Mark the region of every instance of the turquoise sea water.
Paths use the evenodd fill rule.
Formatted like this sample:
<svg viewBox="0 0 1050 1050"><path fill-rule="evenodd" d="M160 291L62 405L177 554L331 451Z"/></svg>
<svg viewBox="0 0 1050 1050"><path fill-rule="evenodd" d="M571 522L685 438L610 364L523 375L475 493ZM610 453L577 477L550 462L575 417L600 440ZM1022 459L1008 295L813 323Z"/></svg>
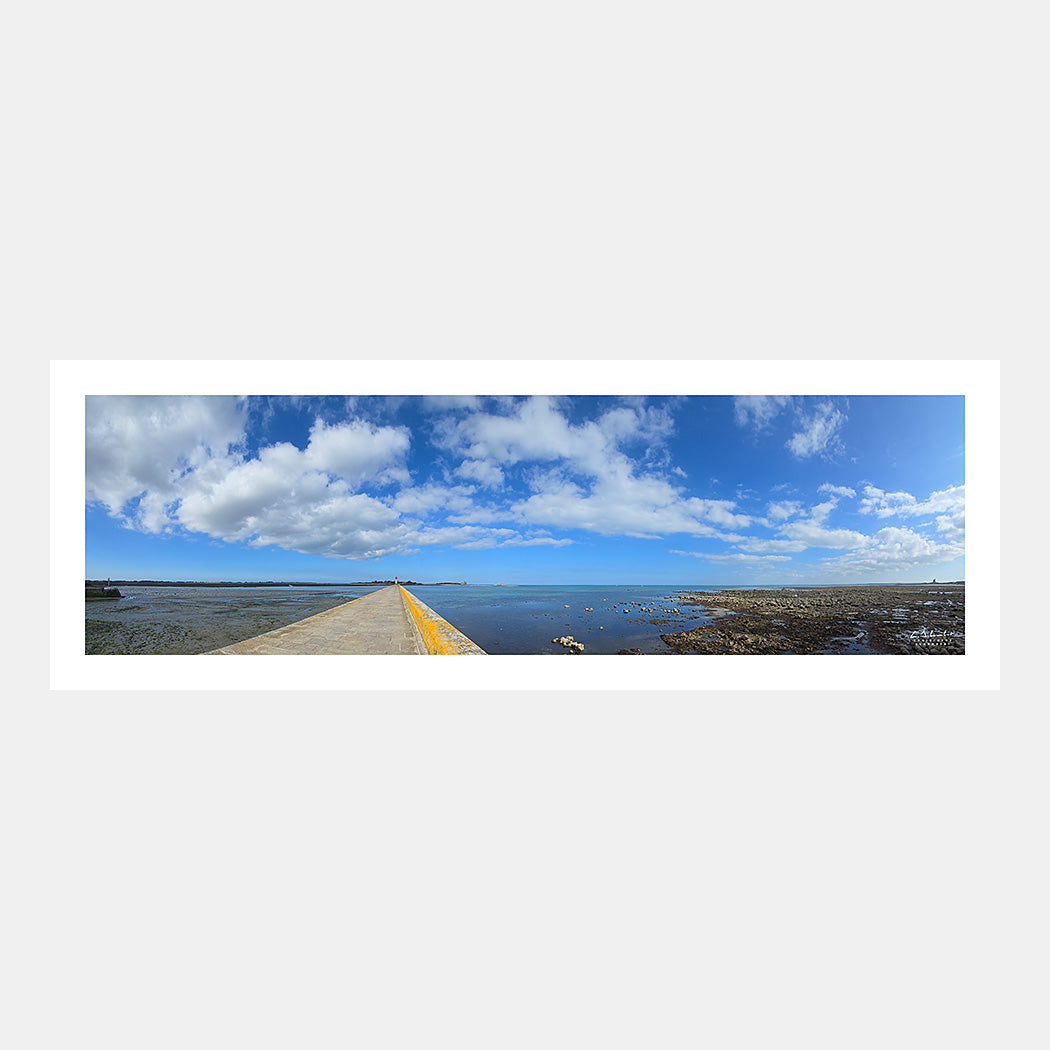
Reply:
<svg viewBox="0 0 1050 1050"><path fill-rule="evenodd" d="M674 597L691 591L728 589L697 584L684 588L654 586L412 586L410 591L490 654L568 654L553 638L570 635L585 645L585 653L610 654L623 650L656 653L669 653L659 634L696 627L709 616L696 606L677 605ZM85 603L85 651L89 654L194 654L248 638L320 612L376 589L372 587L126 587L120 600Z"/></svg>

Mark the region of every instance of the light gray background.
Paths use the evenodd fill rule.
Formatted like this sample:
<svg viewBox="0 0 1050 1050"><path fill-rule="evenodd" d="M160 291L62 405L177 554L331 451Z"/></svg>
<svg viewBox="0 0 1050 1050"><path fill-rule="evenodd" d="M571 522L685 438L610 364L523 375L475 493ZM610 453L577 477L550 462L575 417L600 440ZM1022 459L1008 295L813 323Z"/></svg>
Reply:
<svg viewBox="0 0 1050 1050"><path fill-rule="evenodd" d="M40 575L44 552L42 457L24 455L11 480L20 536L39 555L9 567L21 595L2 743L8 873L10 1045L484 1047L1044 1046L1046 1033L1033 946L1044 943L1045 716L1013 659L1001 693L449 694L289 694L48 692ZM1032 229L1046 226L1033 147L1036 39L1023 5L994 18L924 3L870 17L815 8L715 14L687 8L537 10L516 22L497 12L376 14L222 7L173 19L106 9L52 22L27 14L13 76L33 100L16 112L10 291L15 351L33 361L34 398L12 397L19 449L46 447L45 359L534 358L537 385L566 357L602 362L613 358L1004 359L1009 430L1027 417L1016 369L1035 348Z"/></svg>

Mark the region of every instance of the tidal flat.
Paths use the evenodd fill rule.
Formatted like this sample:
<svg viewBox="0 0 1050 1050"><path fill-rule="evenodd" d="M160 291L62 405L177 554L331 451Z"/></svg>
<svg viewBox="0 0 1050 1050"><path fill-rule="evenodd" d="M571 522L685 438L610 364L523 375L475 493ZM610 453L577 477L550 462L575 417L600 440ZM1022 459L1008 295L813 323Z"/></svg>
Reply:
<svg viewBox="0 0 1050 1050"><path fill-rule="evenodd" d="M958 655L965 654L965 584L916 584L788 588L780 590L726 590L680 595L681 605L697 605L709 612L720 610L726 614L688 630L661 634L661 638L673 652L715 655L748 654L857 654Z"/></svg>

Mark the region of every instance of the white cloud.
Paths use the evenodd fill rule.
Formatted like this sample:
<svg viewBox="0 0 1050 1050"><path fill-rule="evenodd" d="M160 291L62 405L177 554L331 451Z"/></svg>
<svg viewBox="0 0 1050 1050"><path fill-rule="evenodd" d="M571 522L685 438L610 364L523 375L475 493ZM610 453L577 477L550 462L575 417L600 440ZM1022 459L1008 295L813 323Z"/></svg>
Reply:
<svg viewBox="0 0 1050 1050"><path fill-rule="evenodd" d="M486 537L473 541L456 545L458 549L484 549L514 547L543 546L559 547L571 545L573 541L567 538L558 540L549 537L528 539L517 536L500 540L495 537Z"/></svg>
<svg viewBox="0 0 1050 1050"><path fill-rule="evenodd" d="M671 550L670 553L695 557L708 562L719 564L767 564L773 562L791 561L791 557L784 555L762 555L742 553L722 554L714 554L676 550Z"/></svg>
<svg viewBox="0 0 1050 1050"><path fill-rule="evenodd" d="M954 543L963 543L965 536L965 514L962 510L954 514L940 515L936 518L937 529L944 537L946 541Z"/></svg>
<svg viewBox="0 0 1050 1050"><path fill-rule="evenodd" d="M492 461L472 459L464 461L457 466L453 473L457 476L473 480L486 487L497 488L503 485L505 478L502 468Z"/></svg>
<svg viewBox="0 0 1050 1050"><path fill-rule="evenodd" d="M808 519L811 523L818 524L822 524L833 510L837 507L838 502L835 498L813 506L810 510L808 515Z"/></svg>
<svg viewBox="0 0 1050 1050"><path fill-rule="evenodd" d="M175 514L182 527L228 541L247 540L256 545L275 546L304 553L349 558L373 557L396 549L406 540L409 529L399 521L398 512L372 496L353 491L366 479L380 486L409 478L403 464L410 438L403 428L379 427L357 420L330 426L318 418L311 429L308 447L302 451L287 442L263 448L255 459L212 459L187 476L180 486L181 501Z"/></svg>
<svg viewBox="0 0 1050 1050"><path fill-rule="evenodd" d="M797 553L807 549L807 544L801 540L773 539L762 539L755 537L746 537L736 541L735 545L744 551L754 553Z"/></svg>
<svg viewBox="0 0 1050 1050"><path fill-rule="evenodd" d="M886 527L875 533L863 549L840 560L839 566L843 568L872 571L905 570L954 560L964 554L964 546L956 542L939 543L907 528Z"/></svg>
<svg viewBox="0 0 1050 1050"><path fill-rule="evenodd" d="M553 464L560 463L588 477L602 477L623 460L620 445L642 442L651 447L660 445L671 432L671 417L664 409L621 406L609 410L596 419L573 425L560 410L559 399L541 396L524 399L506 413L474 412L462 417L449 418L434 429L434 441L462 458L455 473L489 485L499 484L507 467L525 462Z"/></svg>
<svg viewBox="0 0 1050 1050"><path fill-rule="evenodd" d="M736 424L741 427L750 426L760 430L769 425L773 418L785 407L791 403L791 398L787 396L736 396L734 400L734 416Z"/></svg>
<svg viewBox="0 0 1050 1050"><path fill-rule="evenodd" d="M184 527L219 538L244 539L254 534L262 516L276 507L300 499L316 485L325 486L324 476L316 472L304 473L300 451L291 445L279 445L262 451L256 460L214 460L185 479L181 487L181 502L176 513L177 519Z"/></svg>
<svg viewBox="0 0 1050 1050"><path fill-rule="evenodd" d="M842 499L856 496L854 488L825 483L818 489L831 497L804 512L795 500L769 505L766 519L756 519L756 523L776 529L777 538L746 537L736 541L735 546L746 553L798 553L810 548L846 551L852 552L825 563L852 570L859 568L882 571L894 566L902 570L955 558L963 553L964 527L963 490L961 486L932 494L928 500L920 501L906 493L886 493L869 485L865 488L864 513L874 511L881 516L896 513L913 515L928 514L948 508L949 512L938 515L925 525L936 528L937 537L933 538L915 530L883 529L872 535L849 528L828 528L827 521Z"/></svg>
<svg viewBox="0 0 1050 1050"><path fill-rule="evenodd" d="M600 471L603 461L612 448L593 421L574 428L557 409L554 398L536 397L521 402L512 414L473 413L454 422L444 438L450 448L463 454L465 458L500 465L512 465L524 460L545 462L568 460L584 465L591 472Z"/></svg>
<svg viewBox="0 0 1050 1050"><path fill-rule="evenodd" d="M817 405L811 415L800 411L797 419L801 427L785 445L797 458L807 458L818 453L827 454L842 450L841 440L838 435L846 421L846 417L830 403L825 402Z"/></svg>
<svg viewBox="0 0 1050 1050"><path fill-rule="evenodd" d="M869 539L862 533L845 529L825 529L819 522L808 521L792 522L780 529L780 534L790 540L802 542L808 547L842 549L864 547Z"/></svg>
<svg viewBox="0 0 1050 1050"><path fill-rule="evenodd" d="M250 460L240 451L245 439L246 409L242 399L207 397L87 398L86 441L86 487L88 500L103 502L111 514L144 531L157 532L177 526L225 541L239 541L334 557L374 557L402 546L410 530L400 522L396 511L371 496L352 491L366 479L381 485L409 479L403 463L410 439L404 428L378 427L357 420L331 426L317 419L304 452L288 442L267 446ZM137 506L129 513L128 504L137 499Z"/></svg>
<svg viewBox="0 0 1050 1050"><path fill-rule="evenodd" d="M867 484L863 489L864 497L859 508L860 513L874 513L879 517L942 514L954 517L961 514L965 507L965 485L952 486L946 489L934 492L925 500L921 501L908 492L888 492Z"/></svg>
<svg viewBox="0 0 1050 1050"><path fill-rule="evenodd" d="M801 504L796 501L781 501L768 504L767 513L768 517L775 521L782 521L800 512L801 508Z"/></svg>
<svg viewBox="0 0 1050 1050"><path fill-rule="evenodd" d="M509 529L492 529L469 525L460 526L423 526L413 534L412 542L421 546L448 545L461 549L476 549L480 546L495 546L498 541L516 536L515 530Z"/></svg>
<svg viewBox="0 0 1050 1050"><path fill-rule="evenodd" d="M126 519L143 531L160 532L169 521L165 508L176 499L179 478L217 456L223 456L243 442L246 414L243 400L232 397L88 396L85 401L86 500L103 504L112 516ZM141 496L141 502L130 520L124 512L128 503Z"/></svg>
<svg viewBox="0 0 1050 1050"><path fill-rule="evenodd" d="M871 485L866 485L863 490L864 496L858 509L859 513L866 514L874 512L877 516L884 517L901 512L901 508L909 508L917 504L915 497L906 492L888 493Z"/></svg>
<svg viewBox="0 0 1050 1050"><path fill-rule="evenodd" d="M475 491L474 487L458 485L449 486L432 483L421 486L401 489L392 500L391 505L400 513L419 515L438 510L442 510L460 513L469 513L473 506L472 496Z"/></svg>
<svg viewBox="0 0 1050 1050"><path fill-rule="evenodd" d="M421 406L424 411L431 412L436 412L465 409L476 410L480 408L482 403L482 398L475 395L458 396L454 395L424 395L421 399Z"/></svg>
<svg viewBox="0 0 1050 1050"><path fill-rule="evenodd" d="M490 549L500 547L548 546L557 547L570 545L573 541L567 538L558 539L548 536L523 536L514 529L504 528L493 529L470 525L460 526L426 527L413 535L412 542L422 545L450 545L457 549L470 550Z"/></svg>
<svg viewBox="0 0 1050 1050"><path fill-rule="evenodd" d="M639 477L625 469L610 471L608 476L595 480L588 488L556 471L532 476L534 494L511 505L510 511L522 520L532 524L581 529L607 535L620 534L644 538L652 538L672 533L712 536L721 536L718 527L729 528L750 524L750 517L734 514L732 501L706 500L685 497L666 480L649 476Z"/></svg>
<svg viewBox="0 0 1050 1050"><path fill-rule="evenodd" d="M737 513L734 509L736 505L734 501L688 498L683 501L683 508L698 521L704 521L727 528L745 528L750 526L752 519L749 515Z"/></svg>
<svg viewBox="0 0 1050 1050"><path fill-rule="evenodd" d="M950 487L921 500L906 492L887 492L866 484L859 510L879 518L924 516L914 530L881 530L873 536L827 525L840 501L858 495L852 487L827 483L818 486L824 501L808 507L796 497L769 502L765 517L743 512L749 498L739 489L735 500L692 496L669 453L672 417L638 399L623 400L592 419L578 421L569 402L555 398L432 399L419 442L442 450L431 478L414 485L408 467L413 438L406 427L380 425L355 416L334 422L330 404L302 403L300 412L317 411L305 449L283 441L247 455L247 407L243 398L87 398L87 500L100 503L129 527L154 533L179 527L224 541L274 547L337 558L361 559L441 544L464 549L565 546L572 540L547 534L547 529L579 529L606 536L712 538L735 546L733 553L694 556L736 565L786 560L808 548L853 552L838 562L873 567L942 560L962 554L965 522L964 486ZM845 417L828 403L801 417L789 398L737 398L737 422L761 428L786 407L806 424L792 439L794 453L812 455L835 448ZM799 489L784 482L769 491L794 497ZM274 414L273 406L253 403L255 409ZM707 463L690 468L704 477ZM770 536L742 534L765 528Z"/></svg>
<svg viewBox="0 0 1050 1050"><path fill-rule="evenodd" d="M253 546L274 546L303 553L355 560L378 557L398 551L415 538L408 527L398 521L396 513L382 503L365 494L351 494L305 505L288 500L268 508L253 521L259 534L252 541Z"/></svg>
<svg viewBox="0 0 1050 1050"><path fill-rule="evenodd" d="M355 487L367 479L380 484L389 484L396 481L406 483L410 480L403 463L410 446L410 434L405 427L377 426L359 419L330 426L318 417L311 429L308 447L303 455L303 463L307 468L320 471L345 480Z"/></svg>
<svg viewBox="0 0 1050 1050"><path fill-rule="evenodd" d="M215 463L187 478L176 514L182 527L227 541L249 541L255 546L274 546L303 553L345 558L373 557L395 550L406 541L409 531L394 510L370 495L351 492L348 483L307 468L304 455L292 446L280 445L261 450L259 458L232 464Z"/></svg>
<svg viewBox="0 0 1050 1050"><path fill-rule="evenodd" d="M669 412L636 401L615 406L593 420L572 424L558 399L537 397L520 401L504 414L481 412L446 420L434 430L437 443L461 459L452 473L494 489L507 484L507 471L513 468L532 493L510 501L502 513L496 508L476 508L480 513L528 524L587 530L606 535L653 537L679 531L697 535L718 535L718 528L736 528L748 525L751 519L736 512L733 501L690 498L668 478L684 473L670 466L665 475L650 465L673 429ZM632 460L623 450L634 445L643 449L643 463Z"/></svg>
<svg viewBox="0 0 1050 1050"><path fill-rule="evenodd" d="M123 517L129 527L156 532L177 527L222 541L277 548L333 558L359 560L441 544L470 550L498 546L566 546L571 540L504 527L491 528L478 521L494 510L473 507L474 485L428 483L412 487L406 465L411 436L404 427L380 426L356 418L334 423L315 418L305 450L285 441L263 447L251 458L244 453L246 415L244 403L234 398L94 398L87 401L87 499L104 503L111 514ZM384 500L357 489L363 485L400 487ZM468 519L460 523L427 525L429 518L456 515Z"/></svg>
<svg viewBox="0 0 1050 1050"><path fill-rule="evenodd" d="M789 396L736 396L734 400L734 418L738 427L750 427L756 431L766 430L780 413L787 409L793 410L796 430L785 446L798 458L807 458L817 454L828 457L843 450L839 434L847 420L846 416L830 402L820 402L808 413L802 403Z"/></svg>
<svg viewBox="0 0 1050 1050"><path fill-rule="evenodd" d="M826 492L836 497L843 498L852 498L856 496L856 492L853 488L842 486L838 486L828 483L824 483L819 486L818 492Z"/></svg>

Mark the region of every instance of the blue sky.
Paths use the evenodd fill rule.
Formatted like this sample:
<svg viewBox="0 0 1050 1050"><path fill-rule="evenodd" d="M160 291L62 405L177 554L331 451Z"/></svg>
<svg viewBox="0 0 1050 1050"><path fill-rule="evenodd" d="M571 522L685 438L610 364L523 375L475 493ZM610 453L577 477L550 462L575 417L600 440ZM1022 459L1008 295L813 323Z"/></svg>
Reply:
<svg viewBox="0 0 1050 1050"><path fill-rule="evenodd" d="M286 580L330 582L393 578L484 583L810 584L964 579L964 397L829 395L804 396L409 396L170 396L86 396L86 578L200 580Z"/></svg>

